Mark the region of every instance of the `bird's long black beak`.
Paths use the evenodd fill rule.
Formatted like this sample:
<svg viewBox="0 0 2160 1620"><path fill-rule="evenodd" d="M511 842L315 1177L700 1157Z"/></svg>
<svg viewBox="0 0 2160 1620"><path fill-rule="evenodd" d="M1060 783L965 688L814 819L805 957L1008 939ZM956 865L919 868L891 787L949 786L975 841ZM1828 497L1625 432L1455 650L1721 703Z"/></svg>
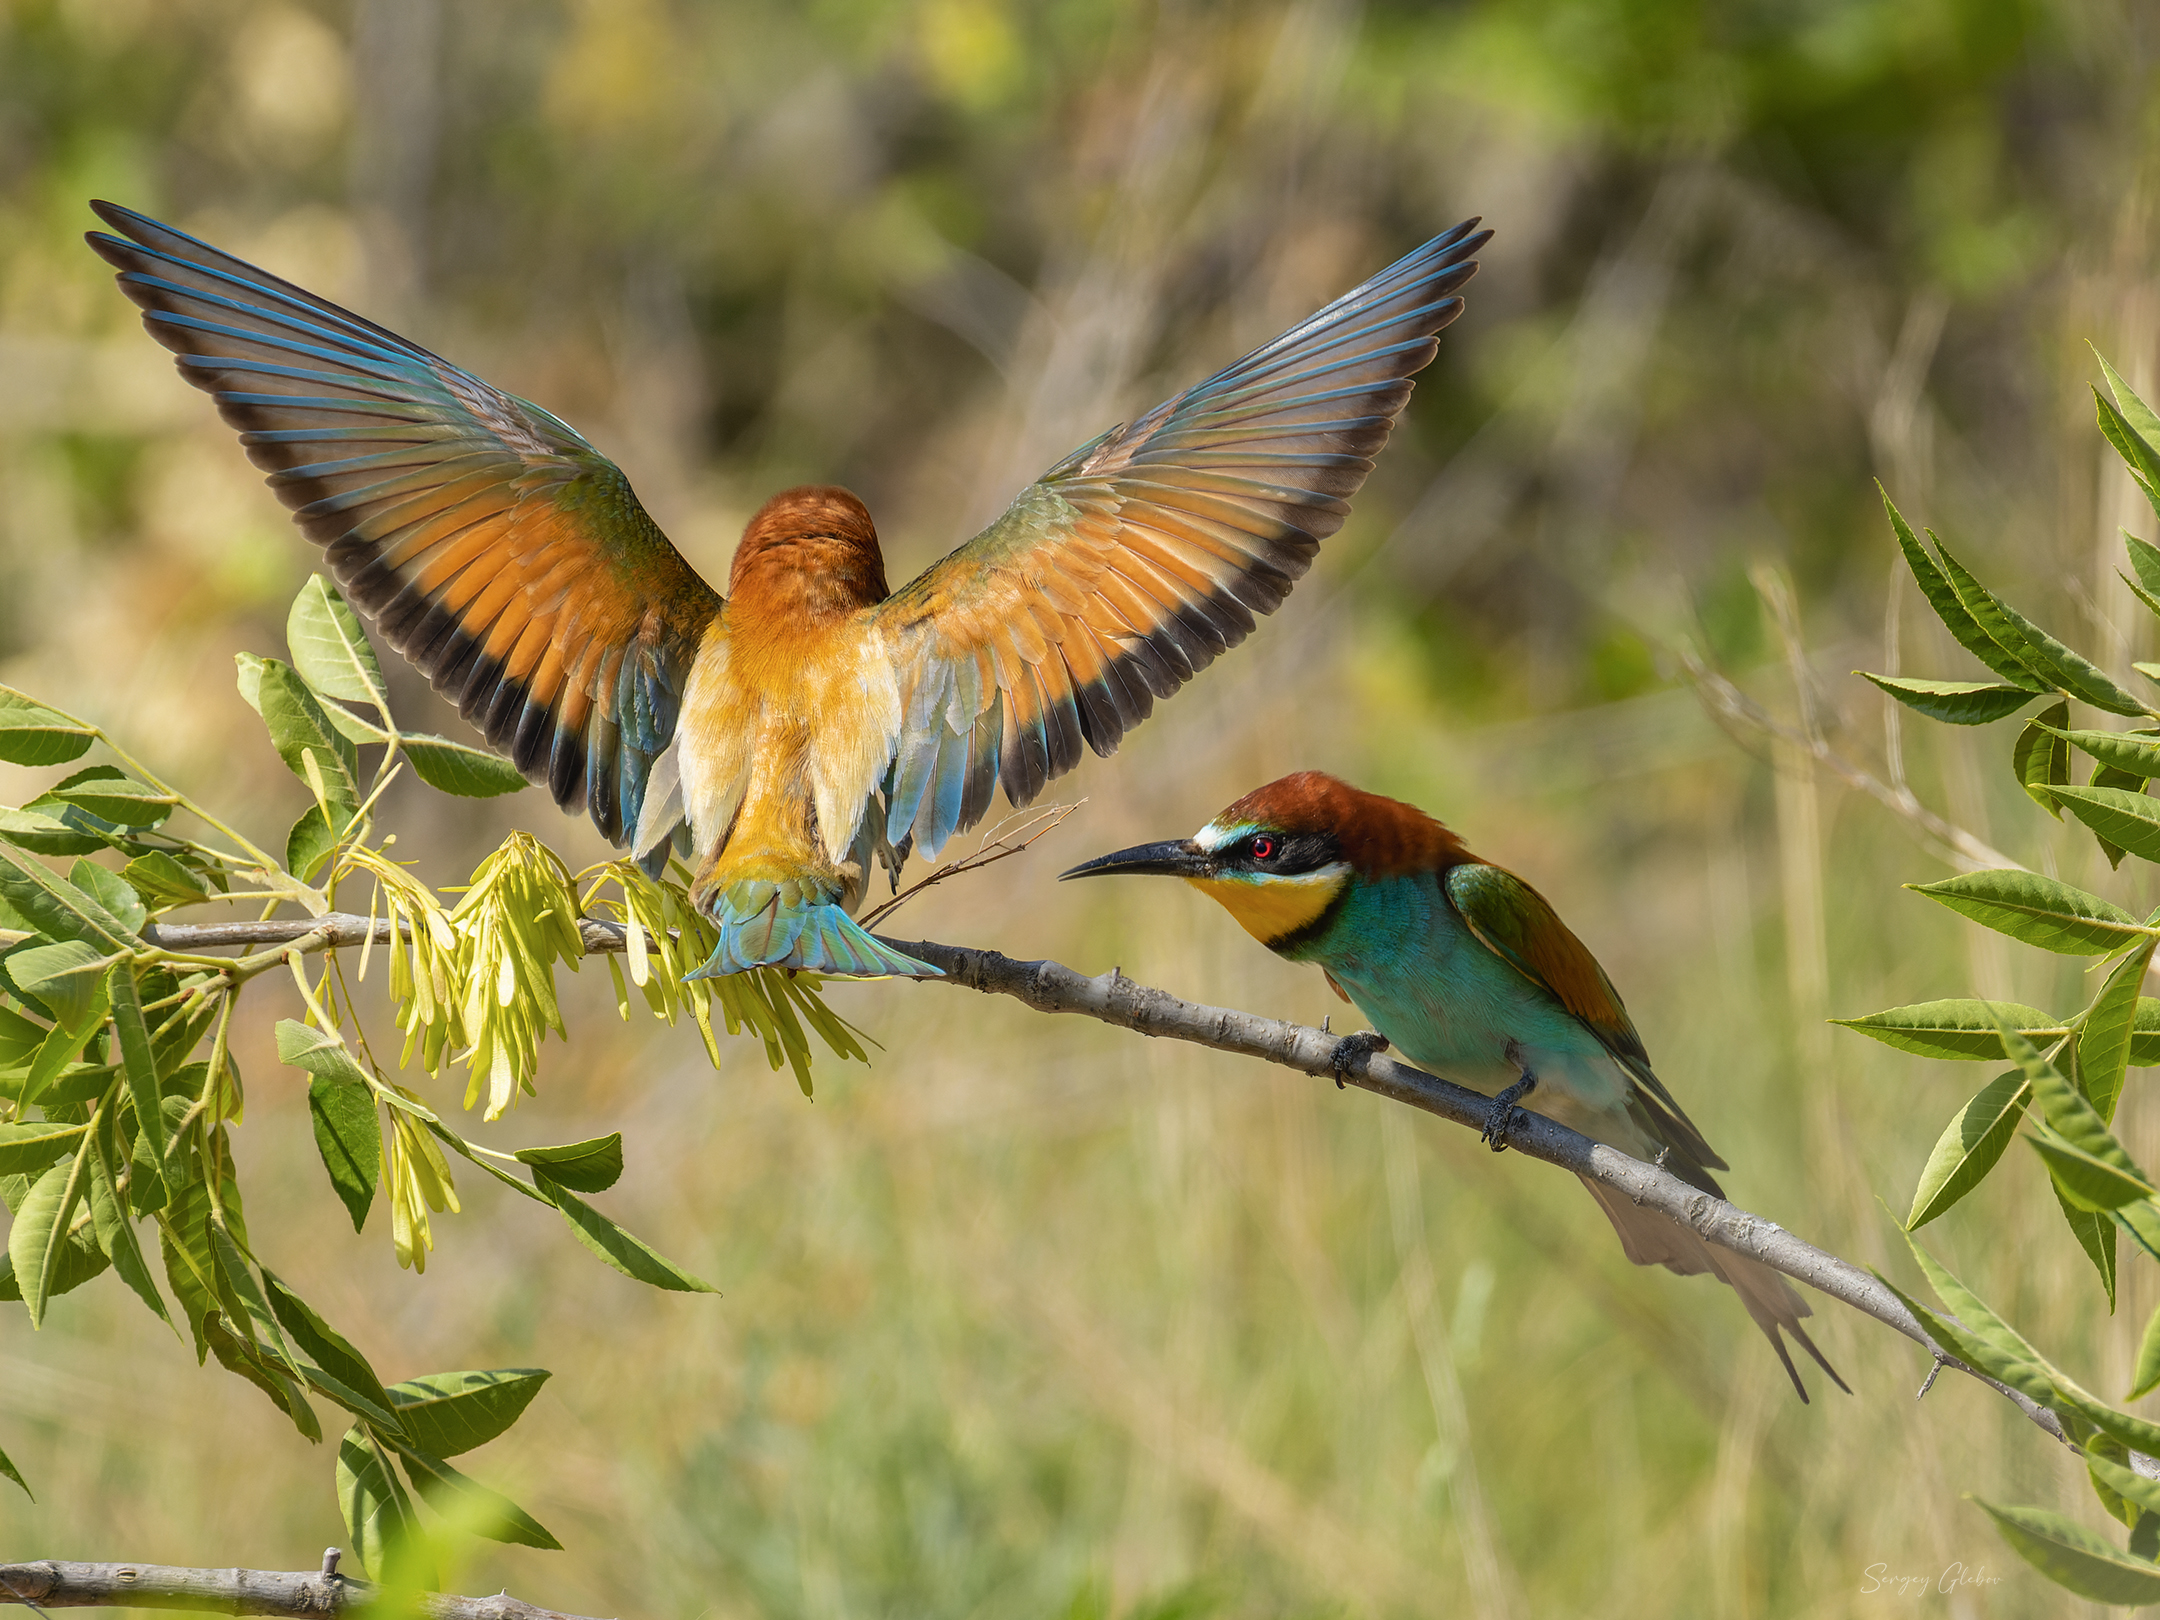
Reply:
<svg viewBox="0 0 2160 1620"><path fill-rule="evenodd" d="M1099 857L1062 873L1059 880L1091 875L1124 874L1171 875L1190 878L1210 876L1215 870L1215 858L1190 839L1140 845Z"/></svg>

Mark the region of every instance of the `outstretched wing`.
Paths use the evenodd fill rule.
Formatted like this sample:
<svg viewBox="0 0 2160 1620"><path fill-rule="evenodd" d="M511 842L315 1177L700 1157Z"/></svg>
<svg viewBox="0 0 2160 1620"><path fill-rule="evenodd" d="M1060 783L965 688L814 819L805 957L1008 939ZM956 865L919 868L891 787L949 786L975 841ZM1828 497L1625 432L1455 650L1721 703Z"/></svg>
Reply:
<svg viewBox="0 0 2160 1620"><path fill-rule="evenodd" d="M1073 453L1026 490L1000 519L871 612L897 659L904 713L891 784L888 827L896 842L907 830L929 855L984 814L998 782L1017 808L1078 761L1083 742L1104 756L1164 698L1272 613L1344 517L1413 388L1409 378L1436 354L1436 334L1461 311L1456 291L1477 269L1472 256L1490 237L1470 220L1436 239L1231 367Z"/></svg>
<svg viewBox="0 0 2160 1620"><path fill-rule="evenodd" d="M1525 976L1549 991L1601 1041L1637 1083L1632 1107L1656 1140L1673 1146L1699 1167L1727 1169L1652 1070L1647 1052L1618 995L1597 960L1534 888L1507 870L1478 860L1451 866L1442 880L1447 897L1474 937Z"/></svg>
<svg viewBox="0 0 2160 1620"><path fill-rule="evenodd" d="M99 201L97 215L125 237L88 235L187 380L210 394L305 535L323 546L340 587L498 749L568 810L588 809L602 834L618 844L636 827L652 762L672 736L695 649L722 601L645 514L620 469L549 412L501 392L402 338L195 239L128 210Z"/></svg>

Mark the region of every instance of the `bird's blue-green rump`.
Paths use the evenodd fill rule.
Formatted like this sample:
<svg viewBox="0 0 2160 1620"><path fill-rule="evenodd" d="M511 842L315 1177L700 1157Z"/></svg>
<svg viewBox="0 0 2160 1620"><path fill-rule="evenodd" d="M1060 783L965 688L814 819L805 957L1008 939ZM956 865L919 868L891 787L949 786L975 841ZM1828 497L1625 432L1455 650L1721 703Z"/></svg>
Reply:
<svg viewBox="0 0 2160 1620"><path fill-rule="evenodd" d="M1367 793L1319 772L1284 777L1236 801L1190 839L1145 845L1101 857L1064 874L1152 873L1178 876L1217 899L1255 938L1289 960L1313 963L1406 1060L1496 1097L1485 1135L1499 1149L1517 1100L1535 1088L1541 1109L1580 1132L1638 1158L1658 1160L1689 1183L1722 1197L1710 1170L1726 1168L1653 1071L1642 1042L1604 970L1540 895L1518 877L1473 855L1452 832L1413 806ZM1798 1323L1811 1310L1774 1270L1707 1244L1688 1228L1585 1179L1634 1263L1716 1276L1734 1288L1779 1355L1803 1402L1808 1395L1780 1335L1787 1331L1843 1390L1846 1386Z"/></svg>

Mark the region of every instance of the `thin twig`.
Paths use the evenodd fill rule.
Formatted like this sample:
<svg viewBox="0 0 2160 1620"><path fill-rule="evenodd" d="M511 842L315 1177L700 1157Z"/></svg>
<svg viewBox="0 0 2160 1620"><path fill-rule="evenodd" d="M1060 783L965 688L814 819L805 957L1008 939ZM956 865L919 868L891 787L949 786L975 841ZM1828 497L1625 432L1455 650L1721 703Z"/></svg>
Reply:
<svg viewBox="0 0 2160 1620"><path fill-rule="evenodd" d="M1090 979L1054 961L1019 961L995 952L930 942L886 942L946 971L941 983L1017 998L1040 1012L1080 1014L1117 1027L1273 1062L1331 1082L1336 1078L1473 1130L1484 1129L1491 1097L1377 1054L1367 1055L1325 1031L1244 1012L1191 1003L1113 972ZM1766 1265L1910 1337L1939 1360L1985 1382L2018 1406L2030 1420L2058 1439L2067 1439L2057 1417L2027 1396L1943 1353L1880 1279L1766 1220L1538 1114L1524 1111L1525 1124L1509 1132L1509 1147L1615 1189L1687 1226L1705 1240ZM190 948L306 940L308 949L392 937L394 923L348 914L256 924L160 925L159 942ZM587 954L623 950L626 942L620 925L586 919L580 929Z"/></svg>
<svg viewBox="0 0 2160 1620"><path fill-rule="evenodd" d="M1947 850L1951 861L1965 869L2025 869L2023 865L1923 805L1908 787L1893 787L1837 751L1827 740L1781 723L1727 679L1705 665L1692 649L1683 645L1674 647L1685 677L1716 720L1787 742L1849 785L1869 795Z"/></svg>
<svg viewBox="0 0 2160 1620"><path fill-rule="evenodd" d="M48 1608L107 1607L182 1609L242 1615L305 1617L370 1611L386 1597L382 1586L336 1574L328 1557L322 1569L280 1572L227 1568L207 1569L139 1563L46 1561L0 1565L0 1604L12 1602ZM541 1608L506 1595L470 1597L436 1593L393 1593L395 1614L424 1616L431 1620L582 1620L562 1612Z"/></svg>
<svg viewBox="0 0 2160 1620"><path fill-rule="evenodd" d="M1084 801L1055 805L1007 817L983 835L975 852L951 864L938 867L866 914L859 922L867 930L925 890L955 876L975 871L1022 852L1063 823ZM1013 835L1005 836L1005 828L1020 823Z"/></svg>

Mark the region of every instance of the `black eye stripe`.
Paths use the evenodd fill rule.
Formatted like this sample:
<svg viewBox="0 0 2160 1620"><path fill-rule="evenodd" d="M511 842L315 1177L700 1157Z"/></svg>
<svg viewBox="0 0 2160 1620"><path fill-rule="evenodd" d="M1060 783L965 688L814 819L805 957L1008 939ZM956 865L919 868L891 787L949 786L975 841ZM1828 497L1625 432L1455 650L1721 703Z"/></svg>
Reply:
<svg viewBox="0 0 2160 1620"><path fill-rule="evenodd" d="M1340 859L1339 845L1332 835L1311 833L1288 835L1257 833L1246 836L1231 854L1231 863L1278 876L1292 876L1315 870Z"/></svg>

